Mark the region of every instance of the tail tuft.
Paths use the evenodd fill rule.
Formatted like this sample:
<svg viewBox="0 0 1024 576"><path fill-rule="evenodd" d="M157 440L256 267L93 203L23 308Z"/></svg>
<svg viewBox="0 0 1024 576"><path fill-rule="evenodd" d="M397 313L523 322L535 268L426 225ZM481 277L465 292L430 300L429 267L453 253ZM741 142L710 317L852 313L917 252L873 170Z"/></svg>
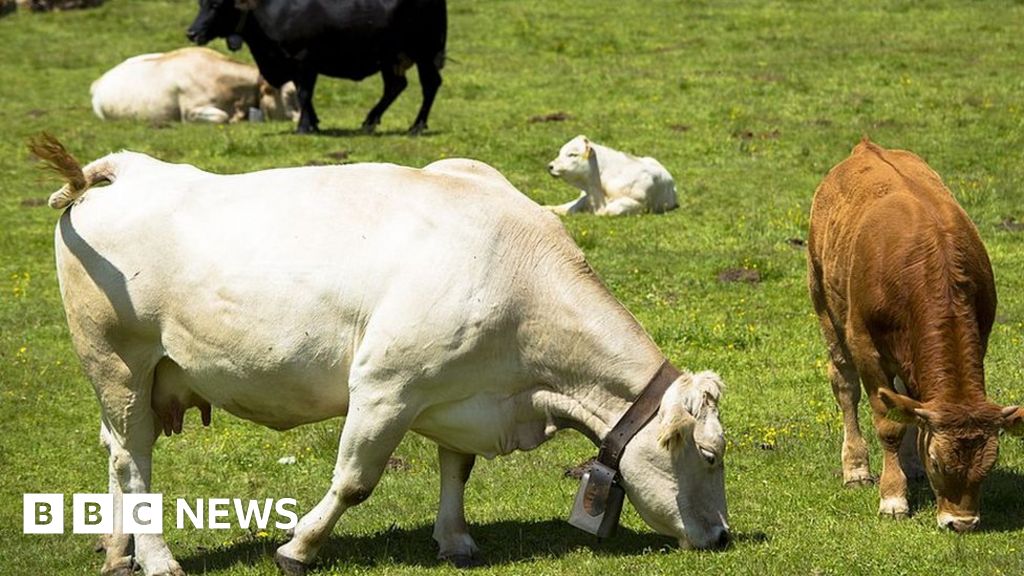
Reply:
<svg viewBox="0 0 1024 576"><path fill-rule="evenodd" d="M45 167L61 175L67 182L59 191L51 195L49 199L49 206L56 209L64 208L83 195L91 184L87 179L78 160L71 155L60 141L48 133L44 132L28 140L28 147L30 152L45 163Z"/></svg>

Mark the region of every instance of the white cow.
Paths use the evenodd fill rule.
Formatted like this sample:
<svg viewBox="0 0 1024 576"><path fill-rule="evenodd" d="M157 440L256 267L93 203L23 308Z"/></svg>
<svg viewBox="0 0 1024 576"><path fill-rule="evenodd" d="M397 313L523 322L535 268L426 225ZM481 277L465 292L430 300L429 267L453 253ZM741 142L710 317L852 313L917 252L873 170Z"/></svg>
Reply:
<svg viewBox="0 0 1024 576"><path fill-rule="evenodd" d="M655 158L645 157L640 158L591 142L586 136L580 135L571 140L562 147L557 158L549 164L548 169L551 175L562 179L581 190L580 196L572 202L547 208L558 214L580 213L585 212L611 216L646 213L662 213L678 207L674 181L670 173Z"/></svg>
<svg viewBox="0 0 1024 576"><path fill-rule="evenodd" d="M52 208L71 207L60 216L55 236L58 277L73 343L98 396L110 451L111 491L116 495L149 491L152 447L159 432L181 432L184 411L199 406L207 422L210 405L278 430L346 415L334 475L328 493L297 525L293 538L276 552L279 565L289 574L303 574L343 512L370 496L399 440L411 429L439 444L441 495L434 535L442 557L465 561L478 551L463 518L463 492L476 454L488 457L534 448L567 426L600 441L661 365L665 357L633 317L604 287L556 218L520 193L496 169L469 159L442 160L421 169L379 164L279 169L225 176L131 152L109 154L80 170L55 141L34 148L62 170L70 183L50 198ZM662 396L659 412L626 447L620 469L626 493L648 525L688 547L718 547L728 540L723 464L724 439L718 413L722 382L712 373L682 373ZM147 575L182 574L160 535L134 535L135 557ZM130 567L129 535L108 537L106 571ZM90 185L105 181L111 185L88 191Z"/></svg>
<svg viewBox="0 0 1024 576"><path fill-rule="evenodd" d="M263 80L255 66L237 62L208 48L190 47L169 52L139 55L128 59L108 71L93 83L90 90L94 112L100 119L124 119L223 123L246 119L249 107L260 108L265 118L276 120L297 120L299 112L294 84L288 82L279 91Z"/></svg>

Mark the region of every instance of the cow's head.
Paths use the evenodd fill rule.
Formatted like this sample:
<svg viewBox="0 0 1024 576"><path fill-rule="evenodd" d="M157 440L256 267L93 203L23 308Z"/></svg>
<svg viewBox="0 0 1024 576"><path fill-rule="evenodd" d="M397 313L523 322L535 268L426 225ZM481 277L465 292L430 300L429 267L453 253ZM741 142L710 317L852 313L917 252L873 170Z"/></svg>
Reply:
<svg viewBox="0 0 1024 576"><path fill-rule="evenodd" d="M1024 410L1015 406L1001 407L985 400L968 405L943 403L938 401L921 403L907 396L881 388L878 395L888 410L886 415L888 419L918 426L918 448L929 481L937 500L938 525L959 532L967 532L976 528L980 520L980 490L982 482L995 464L998 453L998 436L1001 429L1016 435L1024 434Z"/></svg>
<svg viewBox="0 0 1024 576"><path fill-rule="evenodd" d="M657 532L677 538L682 548L722 548L729 543L728 515L726 506L723 459L725 450L725 440L718 414L718 405L724 385L713 371L696 374L683 374L665 392L657 415L634 438L626 447L620 465L623 485L630 500L646 523Z"/></svg>
<svg viewBox="0 0 1024 576"><path fill-rule="evenodd" d="M585 188L591 171L591 161L594 160L592 144L586 136L579 135L568 142L561 148L559 154L548 166L549 173L553 176L563 178L566 182L581 188Z"/></svg>
<svg viewBox="0 0 1024 576"><path fill-rule="evenodd" d="M277 89L270 85L261 75L258 79L259 96L259 108L268 120L286 120L297 121L300 113L295 84L289 81Z"/></svg>
<svg viewBox="0 0 1024 576"><path fill-rule="evenodd" d="M216 38L222 37L227 38L229 48L233 51L238 50L241 46L240 28L243 21L243 15L255 7L255 0L199 0L199 11L194 21L188 29L186 34L189 40L198 45L204 45Z"/></svg>

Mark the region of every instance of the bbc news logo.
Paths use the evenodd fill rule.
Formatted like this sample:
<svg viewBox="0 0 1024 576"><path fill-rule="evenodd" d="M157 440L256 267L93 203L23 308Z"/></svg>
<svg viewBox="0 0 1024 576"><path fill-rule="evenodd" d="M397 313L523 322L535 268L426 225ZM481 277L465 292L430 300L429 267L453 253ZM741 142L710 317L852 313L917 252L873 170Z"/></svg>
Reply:
<svg viewBox="0 0 1024 576"><path fill-rule="evenodd" d="M254 500L215 498L190 500L178 497L175 503L175 524L177 529L227 529L233 527L232 518L240 528L247 529L251 526L263 530L271 524L278 529L287 530L295 527L299 518L294 510L298 502L293 498ZM28 534L63 534L65 530L65 500L63 494L23 494L23 533ZM74 494L72 498L72 534L111 534L114 530L114 511L113 494ZM161 534L163 530L163 494L124 494L122 498L122 532L129 534Z"/></svg>

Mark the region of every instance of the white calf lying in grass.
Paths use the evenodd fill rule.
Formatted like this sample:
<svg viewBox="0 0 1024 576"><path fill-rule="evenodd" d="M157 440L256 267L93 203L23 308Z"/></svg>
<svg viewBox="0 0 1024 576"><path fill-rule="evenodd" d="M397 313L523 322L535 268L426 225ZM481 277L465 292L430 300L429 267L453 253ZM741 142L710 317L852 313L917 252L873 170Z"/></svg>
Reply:
<svg viewBox="0 0 1024 576"><path fill-rule="evenodd" d="M580 135L570 141L562 147L557 158L549 164L548 169L552 176L559 177L581 190L580 196L572 202L547 208L558 214L587 212L611 216L650 212L659 213L671 210L678 206L673 178L665 168L655 159L648 157L639 158L589 141L585 136Z"/></svg>

